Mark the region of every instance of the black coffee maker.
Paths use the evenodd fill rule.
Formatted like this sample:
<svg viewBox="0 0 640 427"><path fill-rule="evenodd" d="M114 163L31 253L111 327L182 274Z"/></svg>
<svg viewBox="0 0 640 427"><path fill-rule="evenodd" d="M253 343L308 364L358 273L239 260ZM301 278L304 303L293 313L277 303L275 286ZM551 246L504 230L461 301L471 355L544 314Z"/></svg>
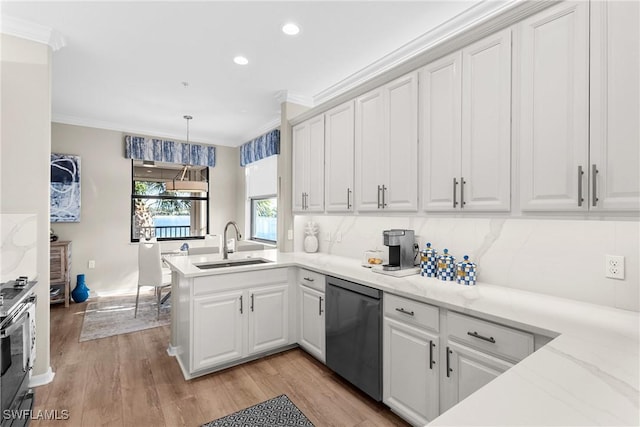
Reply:
<svg viewBox="0 0 640 427"><path fill-rule="evenodd" d="M383 230L383 244L389 247L389 263L382 266L384 271L395 271L414 268L414 230L397 229Z"/></svg>

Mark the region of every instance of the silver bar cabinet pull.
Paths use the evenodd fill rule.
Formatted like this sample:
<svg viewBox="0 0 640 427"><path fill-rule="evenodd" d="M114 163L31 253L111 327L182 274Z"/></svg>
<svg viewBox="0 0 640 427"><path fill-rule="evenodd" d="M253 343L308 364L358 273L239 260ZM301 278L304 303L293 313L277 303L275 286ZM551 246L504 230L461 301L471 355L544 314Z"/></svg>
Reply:
<svg viewBox="0 0 640 427"><path fill-rule="evenodd" d="M321 316L323 312L322 307L322 303L323 299L320 295L319 300L319 315Z"/></svg>
<svg viewBox="0 0 640 427"><path fill-rule="evenodd" d="M379 184L377 187L377 206L379 210L381 206L381 201L380 203L381 198L380 194L381 190L381 186Z"/></svg>
<svg viewBox="0 0 640 427"><path fill-rule="evenodd" d="M433 364L434 366L435 362L433 359L433 351L435 347L435 345L431 339L430 342L430 369L433 369Z"/></svg>
<svg viewBox="0 0 640 427"><path fill-rule="evenodd" d="M308 277L304 277L304 280L311 282L315 281L314 280L313 278Z"/></svg>
<svg viewBox="0 0 640 427"><path fill-rule="evenodd" d="M458 183L455 177L453 179L453 208L456 208L458 203L457 200L457 187Z"/></svg>
<svg viewBox="0 0 640 427"><path fill-rule="evenodd" d="M254 294L251 294L251 303L250 308L253 313L254 310Z"/></svg>
<svg viewBox="0 0 640 427"><path fill-rule="evenodd" d="M349 189L351 188L347 188L347 209L349 209L351 208L351 204L350 200L351 192L353 192Z"/></svg>
<svg viewBox="0 0 640 427"><path fill-rule="evenodd" d="M599 172L597 168L596 164L592 164L591 174L592 182L592 206L596 207L597 205L598 200L597 195L597 175Z"/></svg>
<svg viewBox="0 0 640 427"><path fill-rule="evenodd" d="M395 308L395 310L404 314L411 315L409 316L414 316L414 312L412 311L408 311L403 308Z"/></svg>
<svg viewBox="0 0 640 427"><path fill-rule="evenodd" d="M469 331L468 333L467 331L467 335L492 343L496 343L495 339L492 337L486 337L479 334L475 331L473 332Z"/></svg>
<svg viewBox="0 0 640 427"><path fill-rule="evenodd" d="M448 379L450 377L450 373L453 371L450 367L450 354L452 354L452 350L447 346L446 351L446 375Z"/></svg>
<svg viewBox="0 0 640 427"><path fill-rule="evenodd" d="M460 184L460 207L463 208L466 203L464 200L464 185L466 182L464 179L464 177L461 177Z"/></svg>
<svg viewBox="0 0 640 427"><path fill-rule="evenodd" d="M384 209L387 205L385 199L385 194L387 190L387 188L384 184L382 187L382 208Z"/></svg>
<svg viewBox="0 0 640 427"><path fill-rule="evenodd" d="M240 301L240 313L243 314L243 297L242 295L239 297Z"/></svg>
<svg viewBox="0 0 640 427"><path fill-rule="evenodd" d="M582 166L578 166L578 206L582 208L583 200L584 202L582 189L583 185L582 183L584 174Z"/></svg>

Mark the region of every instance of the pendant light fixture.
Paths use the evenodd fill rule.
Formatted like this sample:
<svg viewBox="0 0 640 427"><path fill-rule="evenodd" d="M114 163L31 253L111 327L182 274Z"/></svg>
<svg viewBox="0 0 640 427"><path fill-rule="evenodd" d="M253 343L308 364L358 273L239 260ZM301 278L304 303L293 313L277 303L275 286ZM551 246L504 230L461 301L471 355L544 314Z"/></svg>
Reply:
<svg viewBox="0 0 640 427"><path fill-rule="evenodd" d="M208 192L208 186L206 181L194 181L185 179L188 169L188 165L184 165L182 171L176 175L173 180L166 183L166 191L185 192ZM187 138L186 143L189 144L189 121L194 118L189 115L184 115L183 117L187 122Z"/></svg>

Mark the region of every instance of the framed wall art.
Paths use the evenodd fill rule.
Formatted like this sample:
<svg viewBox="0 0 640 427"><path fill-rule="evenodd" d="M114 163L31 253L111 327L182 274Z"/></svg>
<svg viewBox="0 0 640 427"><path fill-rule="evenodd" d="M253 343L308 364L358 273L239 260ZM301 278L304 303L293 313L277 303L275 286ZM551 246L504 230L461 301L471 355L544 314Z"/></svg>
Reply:
<svg viewBox="0 0 640 427"><path fill-rule="evenodd" d="M80 157L75 155L59 154L51 153L51 170L50 191L51 195L50 222L80 222L81 191L80 168Z"/></svg>

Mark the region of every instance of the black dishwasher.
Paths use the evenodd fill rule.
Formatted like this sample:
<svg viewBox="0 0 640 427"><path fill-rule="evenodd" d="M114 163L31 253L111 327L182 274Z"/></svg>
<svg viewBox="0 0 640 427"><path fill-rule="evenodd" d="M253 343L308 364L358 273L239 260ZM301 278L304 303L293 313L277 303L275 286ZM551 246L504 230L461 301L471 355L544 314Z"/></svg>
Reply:
<svg viewBox="0 0 640 427"><path fill-rule="evenodd" d="M358 388L377 401L381 401L382 395L381 330L381 298L382 292L366 286L340 279L328 276L326 283L326 363L328 367Z"/></svg>

